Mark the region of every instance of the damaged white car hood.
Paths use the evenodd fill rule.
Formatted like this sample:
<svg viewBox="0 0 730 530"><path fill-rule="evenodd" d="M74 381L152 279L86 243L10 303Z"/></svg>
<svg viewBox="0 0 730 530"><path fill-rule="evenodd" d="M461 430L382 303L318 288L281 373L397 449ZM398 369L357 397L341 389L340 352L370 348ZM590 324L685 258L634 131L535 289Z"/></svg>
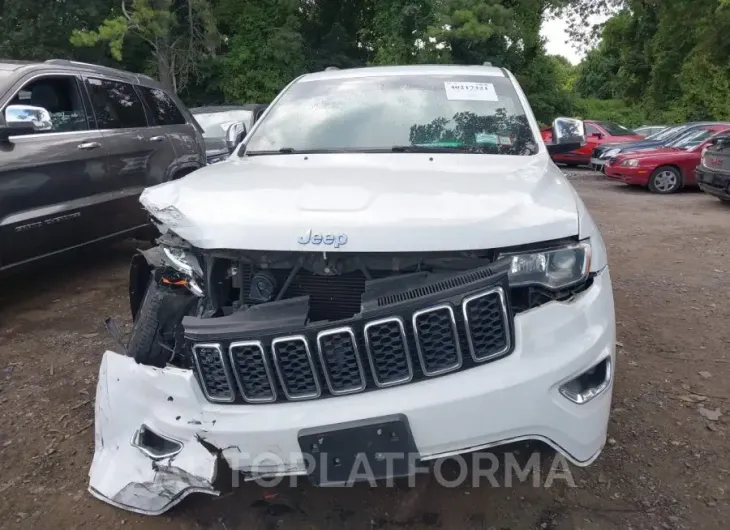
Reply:
<svg viewBox="0 0 730 530"><path fill-rule="evenodd" d="M201 169L181 179L146 189L141 198L143 204L177 234L199 248L293 251L309 250L365 252L447 251L506 247L578 235L578 216L576 198L571 186L545 153L533 156L389 153L385 154L268 155L237 158Z"/></svg>

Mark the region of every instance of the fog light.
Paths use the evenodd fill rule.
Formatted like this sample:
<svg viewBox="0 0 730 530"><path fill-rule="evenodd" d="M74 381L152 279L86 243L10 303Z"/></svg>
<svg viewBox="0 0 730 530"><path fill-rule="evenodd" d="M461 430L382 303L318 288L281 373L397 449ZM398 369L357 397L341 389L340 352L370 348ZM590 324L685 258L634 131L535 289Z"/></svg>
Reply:
<svg viewBox="0 0 730 530"><path fill-rule="evenodd" d="M574 379L566 383L560 387L560 393L565 397L571 401L578 404L584 404L590 401L602 393L609 387L612 377L612 362L610 357L605 359L593 367Z"/></svg>
<svg viewBox="0 0 730 530"><path fill-rule="evenodd" d="M150 428L143 424L136 432L132 441L132 446L136 447L152 459L160 459L172 457L182 451L183 444L170 438L165 437L154 432Z"/></svg>

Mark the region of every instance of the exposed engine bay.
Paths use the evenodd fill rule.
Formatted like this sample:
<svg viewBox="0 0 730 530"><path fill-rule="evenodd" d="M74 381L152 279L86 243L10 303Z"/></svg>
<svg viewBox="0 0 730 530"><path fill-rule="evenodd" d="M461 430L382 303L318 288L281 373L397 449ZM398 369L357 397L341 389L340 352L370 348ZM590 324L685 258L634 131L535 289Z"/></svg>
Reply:
<svg viewBox="0 0 730 530"><path fill-rule="evenodd" d="M305 313L303 324L340 321L354 316L377 304L378 299L397 291L425 286L455 275L489 266L506 269L510 258L502 259L501 255L528 252L531 248L494 249L458 252L418 253L375 253L256 251L238 250L202 250L194 247L168 230L158 240L159 246L144 253L145 259L133 263L130 281L130 297L133 316L136 320L150 285L154 286L158 295L166 299L156 306L154 337L148 335L142 342L141 348L162 347L161 356L176 364L187 366L190 360L184 354L184 330L181 324L184 316L200 319L214 319L245 311L250 308L290 300L297 300L297 311ZM538 285L510 287L510 307L513 315L554 300L566 300L585 289L590 282L584 282L565 289L552 289ZM571 241L559 241L542 244L540 248L562 248ZM149 364L164 365L160 359Z"/></svg>

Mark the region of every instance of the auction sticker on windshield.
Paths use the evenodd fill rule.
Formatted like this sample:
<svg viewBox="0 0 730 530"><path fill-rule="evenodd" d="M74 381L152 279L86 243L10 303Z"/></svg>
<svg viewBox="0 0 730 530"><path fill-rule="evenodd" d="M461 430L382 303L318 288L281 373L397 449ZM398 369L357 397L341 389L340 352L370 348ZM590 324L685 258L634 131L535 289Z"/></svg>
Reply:
<svg viewBox="0 0 730 530"><path fill-rule="evenodd" d="M466 100L491 101L495 102L499 100L495 89L494 84L489 83L467 82L444 82L446 94L448 100Z"/></svg>

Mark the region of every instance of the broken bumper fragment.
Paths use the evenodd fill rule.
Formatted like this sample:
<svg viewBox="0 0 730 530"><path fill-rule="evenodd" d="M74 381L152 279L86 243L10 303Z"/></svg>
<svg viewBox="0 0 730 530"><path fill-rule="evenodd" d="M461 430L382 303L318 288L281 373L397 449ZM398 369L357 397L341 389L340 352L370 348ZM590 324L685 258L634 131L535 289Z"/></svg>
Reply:
<svg viewBox="0 0 730 530"><path fill-rule="evenodd" d="M206 398L193 371L169 366L161 369L137 364L133 359L111 352L105 352L99 378L96 406L96 449L90 473L90 493L120 508L146 514L161 514L191 493L220 494L235 485L239 476L307 475L308 469L299 441L301 433L341 424L397 416L406 418L420 459L426 461L529 438L546 442L579 466L592 463L604 446L611 401L612 374L615 363L615 324L609 271L605 269L595 276L592 286L569 302L554 302L514 316L515 350L510 356L471 369L416 383L325 399L257 404L213 403Z"/></svg>

